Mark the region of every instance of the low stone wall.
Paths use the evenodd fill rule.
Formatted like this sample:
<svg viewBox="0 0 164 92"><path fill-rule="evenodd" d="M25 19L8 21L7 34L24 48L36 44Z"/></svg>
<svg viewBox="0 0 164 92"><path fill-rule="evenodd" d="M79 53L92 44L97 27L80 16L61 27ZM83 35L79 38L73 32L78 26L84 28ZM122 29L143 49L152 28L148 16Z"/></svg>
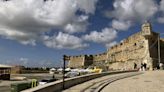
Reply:
<svg viewBox="0 0 164 92"><path fill-rule="evenodd" d="M72 78L65 79L65 88L68 88L76 85L90 80L93 79L107 75L114 74L122 73L131 72L135 72L138 70L132 70L130 71L121 71L109 72L99 73L89 74L85 75ZM44 84L46 85L41 85L34 88L28 89L20 92L56 92L60 91L59 92L63 89L62 86L63 88L62 84L63 84L62 80L60 80L55 82Z"/></svg>

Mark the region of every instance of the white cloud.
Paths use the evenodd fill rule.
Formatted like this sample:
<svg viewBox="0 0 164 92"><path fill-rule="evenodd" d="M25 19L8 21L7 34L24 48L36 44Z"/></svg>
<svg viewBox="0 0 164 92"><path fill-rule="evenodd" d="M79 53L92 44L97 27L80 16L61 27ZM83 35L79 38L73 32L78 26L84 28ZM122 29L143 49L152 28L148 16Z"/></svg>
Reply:
<svg viewBox="0 0 164 92"><path fill-rule="evenodd" d="M86 35L82 38L88 41L92 41L98 43L104 43L104 44L112 42L117 36L117 34L116 30L109 28L104 28L104 30L103 28L101 32L93 31L88 35Z"/></svg>
<svg viewBox="0 0 164 92"><path fill-rule="evenodd" d="M86 31L86 25L87 27L86 23L73 23L71 24L67 24L65 27L65 32L70 33L70 34L73 33L77 32L77 30L80 32L82 32Z"/></svg>
<svg viewBox="0 0 164 92"><path fill-rule="evenodd" d="M109 48L117 44L117 43L118 42L114 41L110 43L108 43L106 44L106 48Z"/></svg>
<svg viewBox="0 0 164 92"><path fill-rule="evenodd" d="M161 0L159 8L159 11L162 13L161 16L156 20L160 23L164 23L164 0Z"/></svg>
<svg viewBox="0 0 164 92"><path fill-rule="evenodd" d="M56 29L65 30L65 32L71 33L80 32L84 32L88 24L88 18L90 14L94 14L96 8L95 6L97 2L97 0L47 0L45 3L44 0L13 0L5 1L5 2L1 0L0 3L0 35L5 38L13 40L16 40L23 44L28 44L35 45L37 40L37 39L41 39L38 37L46 32L50 31L52 29ZM85 12L81 15L77 15L76 12L79 11Z"/></svg>
<svg viewBox="0 0 164 92"><path fill-rule="evenodd" d="M143 20L147 19L151 17L156 13L158 9L157 7L159 7L155 4L154 0L116 0L113 5L114 5L114 11L112 11L113 15L113 17L115 17L119 19L126 20L134 20L139 19L140 21Z"/></svg>
<svg viewBox="0 0 164 92"><path fill-rule="evenodd" d="M123 21L113 20L112 23L112 27L117 30L127 30L131 25L130 21Z"/></svg>
<svg viewBox="0 0 164 92"><path fill-rule="evenodd" d="M83 43L83 40L75 36L68 34L60 32L59 33L58 35L51 36L53 37L45 36L43 37L44 43L47 47L53 48L64 49L80 49L84 48L88 46L87 44Z"/></svg>
<svg viewBox="0 0 164 92"><path fill-rule="evenodd" d="M154 0L115 0L115 2L113 4L114 9L111 11L107 11L106 14L109 18L114 18L114 20L118 20L122 22L121 23L117 23L117 24L121 24L121 26L123 25L127 25L127 23L142 22L149 19L154 16L154 15L158 10L158 6ZM128 26L124 27L120 27L119 30L124 30L128 28L129 27L130 27L128 23ZM115 22L117 21L112 21ZM125 24L122 24L123 23Z"/></svg>
<svg viewBox="0 0 164 92"><path fill-rule="evenodd" d="M102 43L108 45L117 37L117 32L114 30L126 30L130 27L136 22L140 22L144 21L153 17L158 10L158 6L154 0L115 0L113 4L113 10L107 12L107 16L113 20L111 24L112 29L108 28L104 28L101 32L94 31L89 34L84 36L83 39L79 37L73 35L73 33L80 32L85 32L89 23L88 21L90 14L94 14L96 8L96 4L98 0L47 0L45 3L44 0L10 0L6 2L0 0L0 36L7 39L16 40L23 44L27 45L28 44L32 45L36 45L36 42L41 39L44 44L49 47L54 48L63 49L61 48L71 49L75 49L82 48L88 46L82 40L97 42L95 43ZM55 29L55 31L59 32L58 35L50 36L43 34L53 31L52 29ZM160 11L164 13L164 0L160 1ZM164 23L164 19L162 15L158 20L160 23ZM82 14L76 14L79 10L83 12ZM68 40L69 39L75 39L75 42ZM44 39L41 38L44 37Z"/></svg>
<svg viewBox="0 0 164 92"><path fill-rule="evenodd" d="M161 0L159 8L159 10L164 12L164 0Z"/></svg>
<svg viewBox="0 0 164 92"><path fill-rule="evenodd" d="M86 31L87 26L88 24L87 19L88 21L88 16L80 15L82 16L80 16L74 20L76 21L70 24L67 24L65 27L65 32L72 33L73 33L77 32L78 29L78 32L83 32Z"/></svg>
<svg viewBox="0 0 164 92"><path fill-rule="evenodd" d="M86 12L87 13L92 13L93 14L96 8L95 9L95 4L96 4L98 0L73 0L76 1L78 6L79 6L81 10Z"/></svg>

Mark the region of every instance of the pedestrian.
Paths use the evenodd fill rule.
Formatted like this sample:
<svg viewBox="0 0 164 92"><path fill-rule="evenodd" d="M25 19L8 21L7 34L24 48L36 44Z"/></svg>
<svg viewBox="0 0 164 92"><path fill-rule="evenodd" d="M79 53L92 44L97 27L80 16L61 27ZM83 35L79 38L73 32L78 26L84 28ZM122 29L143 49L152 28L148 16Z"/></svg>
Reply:
<svg viewBox="0 0 164 92"><path fill-rule="evenodd" d="M138 68L137 67L137 64L135 62L134 64L134 69Z"/></svg>
<svg viewBox="0 0 164 92"><path fill-rule="evenodd" d="M143 71L143 63L141 63L140 70L141 71Z"/></svg>
<svg viewBox="0 0 164 92"><path fill-rule="evenodd" d="M54 80L55 76L54 73L52 77Z"/></svg>
<svg viewBox="0 0 164 92"><path fill-rule="evenodd" d="M147 64L145 63L143 65L145 71L147 68Z"/></svg>
<svg viewBox="0 0 164 92"><path fill-rule="evenodd" d="M146 67L145 63L141 63L141 70L144 71L145 71L145 67Z"/></svg>

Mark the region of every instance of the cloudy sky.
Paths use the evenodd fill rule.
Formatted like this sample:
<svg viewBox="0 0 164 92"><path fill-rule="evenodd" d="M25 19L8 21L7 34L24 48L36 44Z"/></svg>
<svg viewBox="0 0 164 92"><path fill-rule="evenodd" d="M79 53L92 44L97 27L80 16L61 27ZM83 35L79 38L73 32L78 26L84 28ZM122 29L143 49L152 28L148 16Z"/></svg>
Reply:
<svg viewBox="0 0 164 92"><path fill-rule="evenodd" d="M120 41L137 32L140 31L140 26L144 21L148 20L152 23L154 32L164 33L164 0L0 0L0 63L5 64L15 65L36 66L60 66L63 54L71 55L88 54L93 54L105 52L109 48L114 45L120 42Z"/></svg>

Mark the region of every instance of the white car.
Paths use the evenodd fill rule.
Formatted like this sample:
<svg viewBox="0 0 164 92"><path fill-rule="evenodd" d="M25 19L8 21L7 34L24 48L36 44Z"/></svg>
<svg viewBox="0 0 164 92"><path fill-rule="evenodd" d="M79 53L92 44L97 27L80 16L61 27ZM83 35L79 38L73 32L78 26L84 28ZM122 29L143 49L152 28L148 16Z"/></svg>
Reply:
<svg viewBox="0 0 164 92"><path fill-rule="evenodd" d="M66 68L65 71L67 72L71 71L71 68Z"/></svg>
<svg viewBox="0 0 164 92"><path fill-rule="evenodd" d="M64 69L61 68L57 69L58 72L62 72L63 70Z"/></svg>
<svg viewBox="0 0 164 92"><path fill-rule="evenodd" d="M79 76L81 74L79 72L71 71L72 72L67 72L65 75L66 78L71 78L72 77Z"/></svg>
<svg viewBox="0 0 164 92"><path fill-rule="evenodd" d="M58 79L44 79L40 81L39 84L40 85L44 85L44 84L56 81Z"/></svg>

